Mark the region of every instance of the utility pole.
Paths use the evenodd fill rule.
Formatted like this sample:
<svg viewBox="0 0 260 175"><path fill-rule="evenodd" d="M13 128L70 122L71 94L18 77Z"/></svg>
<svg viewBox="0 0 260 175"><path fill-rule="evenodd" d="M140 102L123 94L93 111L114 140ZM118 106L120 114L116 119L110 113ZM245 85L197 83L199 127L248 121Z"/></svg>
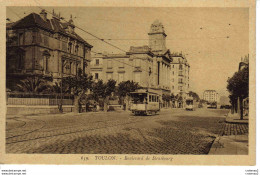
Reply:
<svg viewBox="0 0 260 175"><path fill-rule="evenodd" d="M63 60L61 60L61 69L62 67L61 72L61 85L60 96L62 97L60 97L59 112L62 113L63 111L63 106L62 108L63 102L63 68L64 68L66 64L63 65Z"/></svg>

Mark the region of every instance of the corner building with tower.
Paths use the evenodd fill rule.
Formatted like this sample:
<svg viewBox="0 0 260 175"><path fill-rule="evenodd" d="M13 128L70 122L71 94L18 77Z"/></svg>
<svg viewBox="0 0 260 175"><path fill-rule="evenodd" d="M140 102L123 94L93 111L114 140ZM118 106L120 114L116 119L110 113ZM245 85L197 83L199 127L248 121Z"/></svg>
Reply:
<svg viewBox="0 0 260 175"><path fill-rule="evenodd" d="M172 55L170 51L166 46L166 38L167 36L165 32L164 27L159 20L155 20L151 25L150 30L148 34L149 38L149 46L139 46L141 47L131 46L129 51L124 54L110 54L104 53L101 55L97 54L92 56L92 60L90 64L90 70L95 80L101 79L104 81L111 79L117 80L117 84L123 81L127 81L128 80L136 82L145 89L156 93L160 95L160 100L164 106L169 106L169 102L163 101L162 96L171 94L171 85L170 80L171 76L171 64L173 60Z"/></svg>

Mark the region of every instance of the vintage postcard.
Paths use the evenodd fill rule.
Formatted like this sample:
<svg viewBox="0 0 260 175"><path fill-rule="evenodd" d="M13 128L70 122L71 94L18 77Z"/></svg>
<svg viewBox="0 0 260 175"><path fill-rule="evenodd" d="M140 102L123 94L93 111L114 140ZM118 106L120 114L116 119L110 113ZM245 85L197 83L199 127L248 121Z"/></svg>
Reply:
<svg viewBox="0 0 260 175"><path fill-rule="evenodd" d="M256 165L255 125L255 2L251 0L232 1L227 0L215 1L172 1L168 0L162 1L79 1L75 2L61 1L6 1L1 2L1 80L1 128L0 162L6 164L94 164L155 165Z"/></svg>

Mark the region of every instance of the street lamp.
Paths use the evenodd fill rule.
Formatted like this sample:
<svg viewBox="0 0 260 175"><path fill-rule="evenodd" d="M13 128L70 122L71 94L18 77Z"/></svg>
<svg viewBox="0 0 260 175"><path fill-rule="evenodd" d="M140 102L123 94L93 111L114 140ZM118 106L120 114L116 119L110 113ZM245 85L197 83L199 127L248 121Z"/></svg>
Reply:
<svg viewBox="0 0 260 175"><path fill-rule="evenodd" d="M61 74L61 79L60 77L61 81L61 84L60 97L61 95L60 99L59 108L59 112L62 113L63 111L62 105L63 101L63 73L64 67L67 65L63 63L63 59L61 62L61 69L62 67Z"/></svg>

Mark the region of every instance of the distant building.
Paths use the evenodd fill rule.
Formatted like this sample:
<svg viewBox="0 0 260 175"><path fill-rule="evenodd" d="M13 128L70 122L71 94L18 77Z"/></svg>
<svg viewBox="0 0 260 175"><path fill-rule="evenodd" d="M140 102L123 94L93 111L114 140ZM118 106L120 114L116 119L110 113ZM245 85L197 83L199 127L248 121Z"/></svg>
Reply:
<svg viewBox="0 0 260 175"><path fill-rule="evenodd" d="M189 76L190 66L186 58L183 54L179 53L180 54L176 53L175 54L171 54L171 56L173 60L171 63L171 65L170 82L171 93L175 95L179 94L179 95L183 97L183 99L182 103L185 102L186 98L188 97L189 87Z"/></svg>
<svg viewBox="0 0 260 175"><path fill-rule="evenodd" d="M89 65L91 58L90 51L92 47L89 43L80 37L74 30L75 26L72 19L72 15L68 22L62 22L59 15L53 11L52 18L49 19L45 10L41 10L40 14L32 13L13 23L8 23L6 28L7 38L7 55L6 59L7 69L7 79L19 79L28 75L41 75L45 77L52 77L54 81L59 79L63 76L76 75L79 68L89 74Z"/></svg>
<svg viewBox="0 0 260 175"><path fill-rule="evenodd" d="M123 81L131 80L140 84L144 89L148 89L157 93L161 95L165 94L170 95L170 86L169 82L170 76L170 64L172 60L171 55L169 49L166 49L165 40L167 35L165 33L163 25L157 20L151 25L150 32L148 33L149 37L149 46L143 46L139 47L131 46L128 53L122 54L110 54L104 53L101 55L94 55L90 65L91 69L91 72L95 80L101 79L105 81L112 79L116 80L117 84Z"/></svg>
<svg viewBox="0 0 260 175"><path fill-rule="evenodd" d="M218 93L214 90L205 90L203 94L203 99L209 102L219 102L219 97Z"/></svg>

